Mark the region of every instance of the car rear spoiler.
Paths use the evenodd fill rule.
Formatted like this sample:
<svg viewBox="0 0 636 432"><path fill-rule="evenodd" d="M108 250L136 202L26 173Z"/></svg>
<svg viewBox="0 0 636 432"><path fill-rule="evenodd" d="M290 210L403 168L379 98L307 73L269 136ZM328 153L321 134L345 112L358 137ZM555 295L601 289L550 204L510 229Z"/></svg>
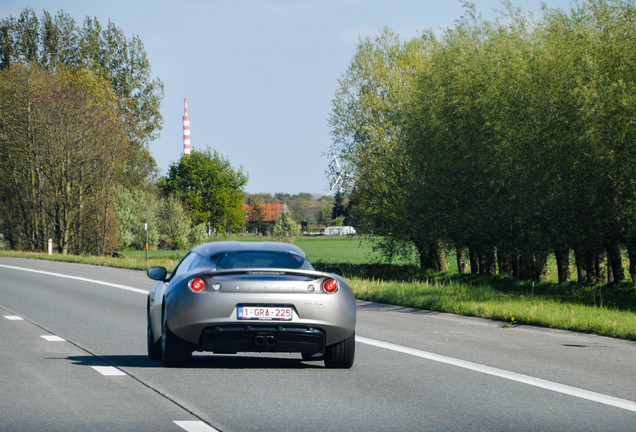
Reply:
<svg viewBox="0 0 636 432"><path fill-rule="evenodd" d="M205 272L205 275L211 277L224 275L243 274L266 275L288 275L303 276L315 278L328 277L333 277L333 275L342 276L337 269L331 269L334 271L324 271L291 269L265 268L246 268L242 269L234 269L214 270Z"/></svg>

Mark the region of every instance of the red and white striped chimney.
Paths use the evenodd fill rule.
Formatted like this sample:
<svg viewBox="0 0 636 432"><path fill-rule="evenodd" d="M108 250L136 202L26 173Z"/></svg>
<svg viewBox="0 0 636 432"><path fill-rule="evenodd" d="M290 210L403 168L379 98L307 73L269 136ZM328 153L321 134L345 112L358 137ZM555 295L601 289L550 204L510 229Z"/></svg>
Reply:
<svg viewBox="0 0 636 432"><path fill-rule="evenodd" d="M185 156L189 156L191 147L190 144L190 119L188 115L187 100L188 99L184 99L184 105L183 128L183 152Z"/></svg>

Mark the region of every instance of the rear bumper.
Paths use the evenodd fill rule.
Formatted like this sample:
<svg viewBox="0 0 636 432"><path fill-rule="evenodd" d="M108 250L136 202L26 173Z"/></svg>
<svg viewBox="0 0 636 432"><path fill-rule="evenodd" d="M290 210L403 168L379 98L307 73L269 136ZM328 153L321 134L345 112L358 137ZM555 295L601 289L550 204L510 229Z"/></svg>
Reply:
<svg viewBox="0 0 636 432"><path fill-rule="evenodd" d="M326 340L325 332L320 329L302 326L250 325L223 325L208 327L202 331L197 349L199 351L208 351L220 353L253 352L285 352L318 353L324 352Z"/></svg>
<svg viewBox="0 0 636 432"><path fill-rule="evenodd" d="M352 334L355 329L356 316L355 299L350 291L343 289L332 295L319 293L305 294L274 293L270 294L254 293L211 292L200 294L193 293L187 288L181 292L174 293L166 299L166 307L168 326L175 335L195 345L201 345L207 338L202 338L202 334L209 329L220 328L247 328L268 327L276 329L280 327L321 329L324 333L326 346L340 342ZM238 305L267 305L292 306L293 316L291 321L239 320L237 312ZM300 348L287 352L303 352ZM287 332L282 337L281 341L286 338ZM253 348L246 351L257 351ZM156 331L160 334L160 327Z"/></svg>

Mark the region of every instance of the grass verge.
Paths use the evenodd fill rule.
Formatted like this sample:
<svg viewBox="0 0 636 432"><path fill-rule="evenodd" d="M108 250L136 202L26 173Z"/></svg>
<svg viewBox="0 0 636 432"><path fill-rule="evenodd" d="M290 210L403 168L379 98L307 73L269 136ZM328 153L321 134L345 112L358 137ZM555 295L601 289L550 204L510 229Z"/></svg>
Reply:
<svg viewBox="0 0 636 432"><path fill-rule="evenodd" d="M302 238L296 243L304 250L317 269L341 267L357 298L376 302L499 320L504 327L525 324L590 333L636 341L636 290L632 283L616 285L590 285L573 283L562 285L556 283L536 284L520 281L507 277L477 277L450 272L442 273L421 273L417 267L407 262L389 264L380 262L380 258L374 251L369 241L357 238ZM160 265L172 270L187 251L150 251L148 262L145 251L128 251L119 253L117 257L72 256L0 251L0 255L54 260L141 270L153 265Z"/></svg>
<svg viewBox="0 0 636 432"><path fill-rule="evenodd" d="M564 286L563 290L570 290L571 294L560 296L551 294L552 288L544 292L536 288L538 292L528 292L527 288L510 291L502 290L495 285L466 283L451 279L402 282L352 277L348 280L357 298L376 302L498 320L502 321L502 327L524 324L582 332L636 341L636 314L633 306L636 296L636 290L629 286L604 287L598 286L581 287L576 285ZM622 298L627 299L631 305L618 304L613 301ZM589 304L590 297L596 298L596 304ZM602 290L606 291L607 298L602 300Z"/></svg>

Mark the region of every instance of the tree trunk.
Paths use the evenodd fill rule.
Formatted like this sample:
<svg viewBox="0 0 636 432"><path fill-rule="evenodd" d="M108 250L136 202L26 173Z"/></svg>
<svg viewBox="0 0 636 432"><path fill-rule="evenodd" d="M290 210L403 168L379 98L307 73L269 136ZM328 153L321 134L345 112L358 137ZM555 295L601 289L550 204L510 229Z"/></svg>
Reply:
<svg viewBox="0 0 636 432"><path fill-rule="evenodd" d="M474 248L469 248L469 257L471 269L471 274L476 275L480 273L479 260L478 255Z"/></svg>
<svg viewBox="0 0 636 432"><path fill-rule="evenodd" d="M632 281L633 284L636 285L636 243L632 244L628 244L629 267L629 271Z"/></svg>
<svg viewBox="0 0 636 432"><path fill-rule="evenodd" d="M437 268L437 271L448 271L448 263L446 257L445 252L439 241L436 241L432 243L431 249L434 254L434 256Z"/></svg>
<svg viewBox="0 0 636 432"><path fill-rule="evenodd" d="M606 254L604 251L602 252L592 254L594 257L595 283L604 283L607 279Z"/></svg>
<svg viewBox="0 0 636 432"><path fill-rule="evenodd" d="M446 259L445 254L438 241L432 241L428 242L417 242L416 245L420 258L420 269L431 269L437 271L444 271L448 270L448 265Z"/></svg>
<svg viewBox="0 0 636 432"><path fill-rule="evenodd" d="M513 255L508 249L504 247L500 247L497 251L497 261L499 270L499 274L513 275Z"/></svg>
<svg viewBox="0 0 636 432"><path fill-rule="evenodd" d="M577 278L578 282L582 283L587 281L587 273L586 269L587 267L586 263L585 254L578 248L574 248L575 256L575 261L577 268Z"/></svg>
<svg viewBox="0 0 636 432"><path fill-rule="evenodd" d="M456 260L459 274L463 274L466 270L466 263L464 253L465 255L465 248L457 243L456 244Z"/></svg>
<svg viewBox="0 0 636 432"><path fill-rule="evenodd" d="M598 283L601 270L597 262L597 255L593 250L589 249L583 250L575 249L579 282Z"/></svg>
<svg viewBox="0 0 636 432"><path fill-rule="evenodd" d="M555 248L554 251L557 263L558 282L561 284L564 284L570 281L569 256L570 252L568 248Z"/></svg>
<svg viewBox="0 0 636 432"><path fill-rule="evenodd" d="M519 258L519 278L527 280L534 280L534 273L535 275L534 266L534 260L532 254L528 253L522 253Z"/></svg>
<svg viewBox="0 0 636 432"><path fill-rule="evenodd" d="M548 255L547 253L539 253L535 255L535 267L536 271L535 273L535 277L538 282L549 282L550 278L550 274L549 272L547 263Z"/></svg>
<svg viewBox="0 0 636 432"><path fill-rule="evenodd" d="M520 279L520 257L515 253L516 254L511 254L511 258L512 273L513 277Z"/></svg>
<svg viewBox="0 0 636 432"><path fill-rule="evenodd" d="M479 274L488 275L496 275L496 262L494 248L488 247L479 252Z"/></svg>
<svg viewBox="0 0 636 432"><path fill-rule="evenodd" d="M531 280L539 282L549 282L549 272L547 264L548 252L537 252L535 253L524 253L519 258L519 278L527 280Z"/></svg>
<svg viewBox="0 0 636 432"><path fill-rule="evenodd" d="M428 269L434 269L435 263L431 261L431 257L430 252L427 245L420 243L415 243L415 245L419 255L420 267L421 270Z"/></svg>
<svg viewBox="0 0 636 432"><path fill-rule="evenodd" d="M607 251L608 265L608 282L612 282L619 283L625 282L625 276L620 249L617 244L613 244L608 247Z"/></svg>

